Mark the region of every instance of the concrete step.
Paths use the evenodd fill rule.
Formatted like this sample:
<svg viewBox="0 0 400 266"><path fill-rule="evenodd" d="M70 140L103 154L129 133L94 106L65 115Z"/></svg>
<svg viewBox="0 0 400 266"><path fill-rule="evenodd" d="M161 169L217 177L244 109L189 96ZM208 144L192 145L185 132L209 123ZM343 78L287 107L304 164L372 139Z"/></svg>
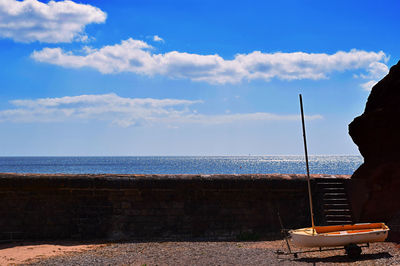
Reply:
<svg viewBox="0 0 400 266"><path fill-rule="evenodd" d="M327 185L323 184L325 185L319 184L321 185L317 185L319 186L318 189L333 188L344 188L344 185L340 184L333 184Z"/></svg>
<svg viewBox="0 0 400 266"><path fill-rule="evenodd" d="M331 212L332 214L337 213L343 213L347 214L350 213L350 209L324 209L325 214L326 213Z"/></svg>
<svg viewBox="0 0 400 266"><path fill-rule="evenodd" d="M317 184L320 185L344 185L344 182L340 181L318 181Z"/></svg>
<svg viewBox="0 0 400 266"><path fill-rule="evenodd" d="M329 204L348 204L348 200L346 199L324 199L323 202L324 205ZM336 208L338 208L337 206Z"/></svg>
<svg viewBox="0 0 400 266"><path fill-rule="evenodd" d="M336 203L345 204L343 203L348 203L348 199L346 198L323 198L323 200L325 204Z"/></svg>
<svg viewBox="0 0 400 266"><path fill-rule="evenodd" d="M324 183L318 182L317 185L324 186L344 186L344 183L336 182L322 182Z"/></svg>
<svg viewBox="0 0 400 266"><path fill-rule="evenodd" d="M327 220L326 223L328 225L335 225L348 224L352 224L354 223L350 220L340 220L342 221L337 220L331 221L332 220Z"/></svg>
<svg viewBox="0 0 400 266"><path fill-rule="evenodd" d="M333 187L327 187L323 188L324 193L325 192L329 192L327 193L332 192L341 192L345 191L345 188L341 187L331 188Z"/></svg>
<svg viewBox="0 0 400 266"><path fill-rule="evenodd" d="M349 209L350 207L351 206L347 203L324 203L323 206L324 209Z"/></svg>
<svg viewBox="0 0 400 266"><path fill-rule="evenodd" d="M333 198L336 199L346 199L347 197L346 193L339 192L337 193L324 193L323 198L325 199L329 199L327 198L331 199Z"/></svg>
<svg viewBox="0 0 400 266"><path fill-rule="evenodd" d="M339 220L351 220L351 215L343 215L327 214L329 215L325 215L326 220L334 221Z"/></svg>

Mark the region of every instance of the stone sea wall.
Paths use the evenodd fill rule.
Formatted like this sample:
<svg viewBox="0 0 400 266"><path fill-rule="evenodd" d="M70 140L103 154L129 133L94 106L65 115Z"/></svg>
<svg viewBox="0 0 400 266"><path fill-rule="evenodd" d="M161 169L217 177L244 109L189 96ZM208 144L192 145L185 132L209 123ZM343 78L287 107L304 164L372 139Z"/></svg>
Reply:
<svg viewBox="0 0 400 266"><path fill-rule="evenodd" d="M0 241L35 239L181 239L187 238L196 239L227 239L278 236L280 231L278 211L286 228L298 228L310 225L306 177L302 175L133 175L120 175L0 174ZM326 176L314 175L312 181L313 189L318 178L342 178L350 182L347 176ZM319 202L317 193L313 202Z"/></svg>

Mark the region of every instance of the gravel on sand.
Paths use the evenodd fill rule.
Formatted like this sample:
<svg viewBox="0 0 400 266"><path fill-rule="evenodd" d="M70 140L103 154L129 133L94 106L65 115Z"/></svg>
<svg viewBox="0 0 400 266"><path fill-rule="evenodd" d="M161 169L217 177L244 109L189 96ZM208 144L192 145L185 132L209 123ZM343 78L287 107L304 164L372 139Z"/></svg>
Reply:
<svg viewBox="0 0 400 266"><path fill-rule="evenodd" d="M25 265L299 265L313 263L313 264L374 265L400 265L400 247L398 244L389 242L371 244L369 248L363 248L361 256L358 260L351 260L345 254L344 250L327 251L299 254L298 258L288 255L276 255L277 250L287 251L286 245L283 240L277 240L273 241L239 242L143 242L106 243L90 250L86 250L79 252L67 252L61 255L29 261ZM297 251L301 251L303 249L293 248Z"/></svg>

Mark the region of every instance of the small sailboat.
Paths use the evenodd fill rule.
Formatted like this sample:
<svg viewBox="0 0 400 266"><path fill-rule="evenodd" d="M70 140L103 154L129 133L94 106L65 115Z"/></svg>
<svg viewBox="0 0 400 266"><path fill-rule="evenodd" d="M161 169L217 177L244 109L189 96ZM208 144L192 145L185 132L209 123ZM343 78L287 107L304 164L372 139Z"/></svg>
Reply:
<svg viewBox="0 0 400 266"><path fill-rule="evenodd" d="M292 230L289 231L293 242L296 246L307 247L331 247L344 246L347 253L356 253L358 256L361 252L361 248L356 245L359 244L368 244L374 242L382 242L387 238L389 230L388 226L383 223L369 223L351 224L327 226L314 226L314 219L310 181L307 149L302 98L301 94L299 95L300 101L303 134L306 164L308 185L309 202L311 217L311 227Z"/></svg>
<svg viewBox="0 0 400 266"><path fill-rule="evenodd" d="M365 243L380 242L384 241L387 237L389 229L384 223L363 223L359 224L352 224L328 226L318 226L307 228L298 229L290 231L293 243L298 246L307 247L325 247L346 246L352 244L360 244Z"/></svg>

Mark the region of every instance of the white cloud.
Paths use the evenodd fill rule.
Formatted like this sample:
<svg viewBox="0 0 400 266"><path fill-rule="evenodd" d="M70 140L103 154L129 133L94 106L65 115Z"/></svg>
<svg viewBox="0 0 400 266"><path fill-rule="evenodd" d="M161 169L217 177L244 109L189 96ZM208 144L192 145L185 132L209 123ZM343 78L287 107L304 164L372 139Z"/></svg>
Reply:
<svg viewBox="0 0 400 266"><path fill-rule="evenodd" d="M360 75L360 77L364 79L370 80L360 85L364 90L369 91L371 90L373 86L375 86L378 81L388 74L389 70L389 68L384 64L380 62L373 62L369 65L368 72L366 75Z"/></svg>
<svg viewBox="0 0 400 266"><path fill-rule="evenodd" d="M15 0L0 0L0 37L6 38L10 38L18 42L32 42L36 41L52 43L78 41L84 41L88 40L88 36L84 32L85 26L92 23L103 23L106 19L106 14L98 8L87 4L79 4L68 0L55 2L50 0L47 4L34 0L17 1Z"/></svg>
<svg viewBox="0 0 400 266"><path fill-rule="evenodd" d="M369 66L368 71L368 75L364 78L373 78L380 79L387 74L388 74L389 70L389 68L384 64L380 62L372 62Z"/></svg>
<svg viewBox="0 0 400 266"><path fill-rule="evenodd" d="M154 35L153 37L153 41L160 42L164 42L164 39L158 36L159 35Z"/></svg>
<svg viewBox="0 0 400 266"><path fill-rule="evenodd" d="M295 121L299 120L299 115L281 115L266 113L254 113L234 114L208 115L200 114L195 110L191 110L190 106L203 103L200 101L173 99L131 98L124 98L114 94L106 94L102 95L91 95L69 96L58 98L44 98L32 100L15 100L10 103L16 107L14 109L0 110L0 122L7 122L5 121L20 123L45 122L81 121L98 120L103 120L123 127L134 126L161 124L171 127L175 127L184 124L192 124L213 125L234 123L242 121L273 121L280 120ZM306 116L310 120L323 118L319 115Z"/></svg>
<svg viewBox="0 0 400 266"><path fill-rule="evenodd" d="M252 121L297 121L301 118L298 114L294 115L281 115L269 113L263 113L254 113L232 114L228 113L219 115L212 115L192 114L182 117L178 119L173 118L168 121L176 123L211 125L229 124L241 122ZM309 115L305 117L308 120L314 120L324 118L320 115Z"/></svg>
<svg viewBox="0 0 400 266"><path fill-rule="evenodd" d="M32 54L32 58L38 61L73 68L90 67L106 74L110 73L129 72L148 76L161 75L172 78L223 84L228 83L236 83L246 80L260 79L268 81L274 78L285 80L312 79L314 80L327 78L332 72L353 71L366 71L370 76L379 73L387 66L382 61L386 60L385 52L371 52L356 50L352 50L348 52L339 51L334 54L294 52L290 53L279 52L275 53L264 53L257 51L247 54L238 54L231 60L227 60L216 54L212 55L200 55L174 51L161 54L152 53L152 47L143 41L129 39L118 44L90 50L85 55L77 55L58 48L45 48Z"/></svg>
<svg viewBox="0 0 400 266"><path fill-rule="evenodd" d="M378 81L376 80L372 80L368 81L364 83L363 83L360 85L363 89L367 91L371 91L372 87L376 85Z"/></svg>

